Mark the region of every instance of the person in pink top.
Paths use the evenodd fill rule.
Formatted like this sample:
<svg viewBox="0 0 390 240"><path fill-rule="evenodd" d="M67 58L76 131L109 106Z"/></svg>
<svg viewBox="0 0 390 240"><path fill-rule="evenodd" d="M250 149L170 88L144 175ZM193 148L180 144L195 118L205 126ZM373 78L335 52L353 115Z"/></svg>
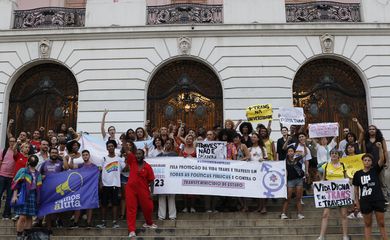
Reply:
<svg viewBox="0 0 390 240"><path fill-rule="evenodd" d="M2 197L4 192L6 192L7 198L6 197L5 207L2 216L3 220L11 218L11 212L10 203L12 195L11 185L13 178L13 174L15 166L15 156L17 155L16 144L16 138L11 136L8 140L9 146L5 148L0 151L0 200Z"/></svg>

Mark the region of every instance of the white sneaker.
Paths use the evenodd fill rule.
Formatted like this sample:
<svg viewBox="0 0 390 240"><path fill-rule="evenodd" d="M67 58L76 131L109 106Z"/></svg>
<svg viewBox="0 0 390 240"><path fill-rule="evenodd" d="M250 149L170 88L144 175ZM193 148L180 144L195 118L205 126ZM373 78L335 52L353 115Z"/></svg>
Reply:
<svg viewBox="0 0 390 240"><path fill-rule="evenodd" d="M207 213L212 213L212 209L211 211L210 209L205 212Z"/></svg>
<svg viewBox="0 0 390 240"><path fill-rule="evenodd" d="M356 218L363 219L363 216L361 212L358 212L357 216L356 217Z"/></svg>
<svg viewBox="0 0 390 240"><path fill-rule="evenodd" d="M324 240L324 237L322 236L320 236L316 239L319 240Z"/></svg>
<svg viewBox="0 0 390 240"><path fill-rule="evenodd" d="M343 236L343 240L350 240L349 236Z"/></svg>
<svg viewBox="0 0 390 240"><path fill-rule="evenodd" d="M282 213L280 218L283 219L288 219L288 216L284 213Z"/></svg>
<svg viewBox="0 0 390 240"><path fill-rule="evenodd" d="M305 218L306 217L302 214L298 214L297 216L298 220L299 218L300 220Z"/></svg>
<svg viewBox="0 0 390 240"><path fill-rule="evenodd" d="M155 229L159 227L157 225L153 223L152 225L147 225L149 224L145 223L143 224L143 228L146 228Z"/></svg>
<svg viewBox="0 0 390 240"><path fill-rule="evenodd" d="M354 212L350 213L347 217L349 219L355 219L356 217Z"/></svg>
<svg viewBox="0 0 390 240"><path fill-rule="evenodd" d="M118 221L113 221L112 224L112 228L120 228L120 225L116 222Z"/></svg>
<svg viewBox="0 0 390 240"><path fill-rule="evenodd" d="M182 211L183 213L187 213L188 212L188 208L184 208Z"/></svg>
<svg viewBox="0 0 390 240"><path fill-rule="evenodd" d="M191 206L190 212L192 213L196 213L196 210L192 207Z"/></svg>
<svg viewBox="0 0 390 240"><path fill-rule="evenodd" d="M129 238L136 237L136 233L133 231L131 232L130 232L128 236Z"/></svg>

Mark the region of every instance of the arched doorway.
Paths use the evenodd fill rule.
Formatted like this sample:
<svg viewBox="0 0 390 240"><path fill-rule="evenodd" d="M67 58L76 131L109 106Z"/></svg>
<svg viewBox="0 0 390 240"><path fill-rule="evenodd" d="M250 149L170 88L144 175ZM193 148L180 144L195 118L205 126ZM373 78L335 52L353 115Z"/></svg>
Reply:
<svg viewBox="0 0 390 240"><path fill-rule="evenodd" d="M10 96L9 112L8 119L15 119L15 127L14 131L18 133L23 130L31 132L38 129L42 126L46 129L51 129L57 132L61 124L64 123L69 127L76 129L78 97L78 88L76 80L72 73L65 67L57 64L45 63L31 68L24 72L17 80L12 88Z"/></svg>
<svg viewBox="0 0 390 240"><path fill-rule="evenodd" d="M162 67L154 76L149 86L147 100L148 98L148 111L147 116L153 127L158 127L167 126L171 123L175 123L179 120L183 121L187 127L195 129L199 127L204 127L209 130L216 124L222 124L223 117L222 88L220 81L214 72L207 66L199 62L191 60L175 60Z"/></svg>
<svg viewBox="0 0 390 240"><path fill-rule="evenodd" d="M353 68L341 61L330 59L317 59L306 64L298 71L294 80L293 89L294 105L303 107L306 117L308 123L331 122L340 122L340 132L343 128L348 127L356 134L358 134L357 126L351 121L354 117L358 118L363 126L367 126L368 122L367 112L366 97L365 89L362 80Z"/></svg>

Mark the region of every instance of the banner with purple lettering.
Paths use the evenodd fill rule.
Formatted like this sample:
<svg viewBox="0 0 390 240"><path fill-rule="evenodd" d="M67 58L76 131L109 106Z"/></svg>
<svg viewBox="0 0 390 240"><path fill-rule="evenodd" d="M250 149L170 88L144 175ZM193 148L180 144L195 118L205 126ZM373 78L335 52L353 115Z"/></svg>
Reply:
<svg viewBox="0 0 390 240"><path fill-rule="evenodd" d="M41 201L38 216L44 216L49 214L75 210L98 208L99 206L98 189L99 171L96 166L92 165L91 167L83 167L79 169L61 172L62 173L53 174L48 176L44 179L41 191L40 199Z"/></svg>
<svg viewBox="0 0 390 240"><path fill-rule="evenodd" d="M349 184L349 179L340 179L342 180L323 181L315 182L313 183L314 195L315 204L316 208L323 208L336 207L352 205L354 200L354 187Z"/></svg>

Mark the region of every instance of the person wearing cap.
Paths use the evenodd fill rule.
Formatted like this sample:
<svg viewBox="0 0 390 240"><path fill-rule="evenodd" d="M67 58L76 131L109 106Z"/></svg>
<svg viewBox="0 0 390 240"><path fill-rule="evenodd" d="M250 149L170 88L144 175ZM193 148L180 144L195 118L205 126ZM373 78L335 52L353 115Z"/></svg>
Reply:
<svg viewBox="0 0 390 240"><path fill-rule="evenodd" d="M323 181L339 180L347 178L346 169L344 165L340 160L342 153L335 148L330 151L331 161L325 164L321 167L324 169ZM343 240L349 240L348 233L348 229L347 206L339 206L342 228L343 236ZM316 240L323 240L327 229L330 212L331 208L328 207L323 210L321 226L320 235Z"/></svg>

